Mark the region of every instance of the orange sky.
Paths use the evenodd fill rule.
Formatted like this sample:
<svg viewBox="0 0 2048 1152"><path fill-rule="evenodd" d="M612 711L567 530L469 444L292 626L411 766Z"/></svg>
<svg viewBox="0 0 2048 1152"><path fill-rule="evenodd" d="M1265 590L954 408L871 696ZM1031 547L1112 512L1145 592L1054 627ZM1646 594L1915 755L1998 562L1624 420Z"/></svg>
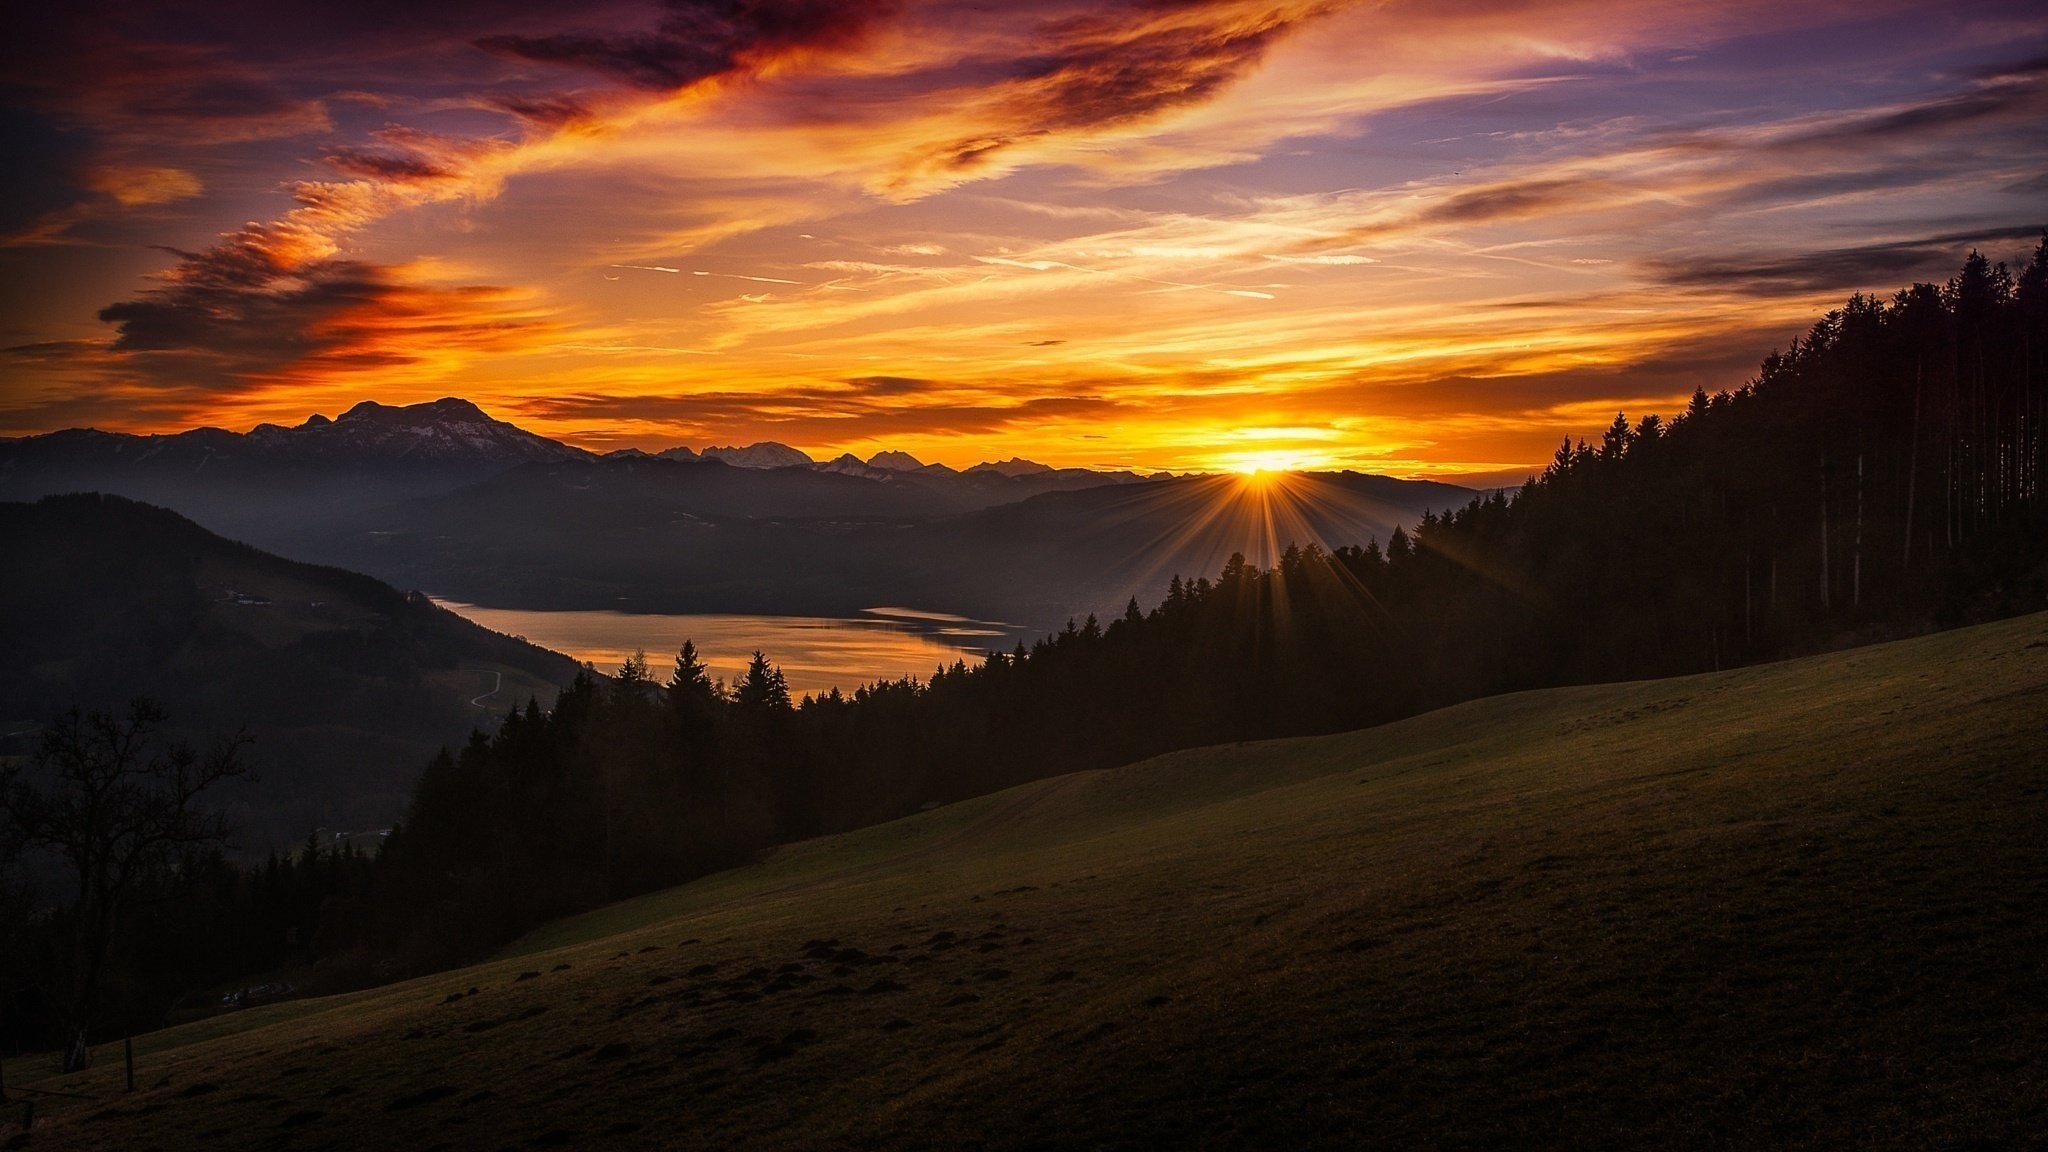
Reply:
<svg viewBox="0 0 2048 1152"><path fill-rule="evenodd" d="M0 434L84 424L143 431L301 419L370 398L396 404L457 393L531 429L595 448L783 440L820 456L894 448L957 465L1018 454L1055 463L1169 468L1344 466L1409 475L1490 476L1541 463L1563 435L1592 435L1619 411L1671 410L1695 387L1728 388L1845 294L1947 275L1973 243L2004 259L2030 248L2048 201L2048 21L2034 4L1513 2L1462 5L1229 0L1124 4L689 0L587 7L377 3L346 9L287 4L78 6L33 17L6 58L2 131L29 171L0 207Z"/></svg>

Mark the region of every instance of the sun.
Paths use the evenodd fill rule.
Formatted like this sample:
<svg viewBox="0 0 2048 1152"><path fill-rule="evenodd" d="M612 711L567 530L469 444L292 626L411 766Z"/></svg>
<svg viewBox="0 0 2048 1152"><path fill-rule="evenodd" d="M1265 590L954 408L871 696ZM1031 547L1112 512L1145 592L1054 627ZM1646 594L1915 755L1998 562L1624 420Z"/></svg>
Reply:
<svg viewBox="0 0 2048 1152"><path fill-rule="evenodd" d="M1247 477L1254 477L1279 473L1310 470L1325 462L1319 458L1302 452L1282 450L1257 450L1229 453L1219 462L1228 470Z"/></svg>

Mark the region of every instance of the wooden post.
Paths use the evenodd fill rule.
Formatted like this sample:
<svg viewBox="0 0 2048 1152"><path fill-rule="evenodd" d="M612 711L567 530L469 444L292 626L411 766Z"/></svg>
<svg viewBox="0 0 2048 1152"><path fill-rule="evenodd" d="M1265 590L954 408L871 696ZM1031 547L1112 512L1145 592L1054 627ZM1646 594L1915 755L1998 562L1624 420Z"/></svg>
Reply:
<svg viewBox="0 0 2048 1152"><path fill-rule="evenodd" d="M134 1074L134 1059L132 1041L132 1037L124 1037L124 1063L125 1067L126 1091L132 1093L135 1087Z"/></svg>

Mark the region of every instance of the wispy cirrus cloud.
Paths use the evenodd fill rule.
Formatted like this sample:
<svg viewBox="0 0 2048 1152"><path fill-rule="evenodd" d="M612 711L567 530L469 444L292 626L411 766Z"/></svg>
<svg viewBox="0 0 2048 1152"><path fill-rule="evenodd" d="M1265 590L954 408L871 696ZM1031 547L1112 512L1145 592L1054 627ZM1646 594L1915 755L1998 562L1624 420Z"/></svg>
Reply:
<svg viewBox="0 0 2048 1152"><path fill-rule="evenodd" d="M517 405L521 413L532 418L573 423L645 423L682 431L693 440L715 439L742 428L746 435L843 444L878 443L910 436L983 436L1054 421L1099 421L1113 418L1128 406L1124 401L1086 394L1019 396L930 387L930 383L891 379L886 381L850 381L834 386L811 386L759 391L724 391L626 396L590 393L528 399ZM928 392L918 403L904 403L906 397Z"/></svg>

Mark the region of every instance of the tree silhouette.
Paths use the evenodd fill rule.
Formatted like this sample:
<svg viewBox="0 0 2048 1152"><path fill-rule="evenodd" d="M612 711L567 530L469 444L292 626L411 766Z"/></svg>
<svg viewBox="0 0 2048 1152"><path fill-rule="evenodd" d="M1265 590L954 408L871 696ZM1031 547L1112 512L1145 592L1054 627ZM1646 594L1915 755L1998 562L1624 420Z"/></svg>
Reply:
<svg viewBox="0 0 2048 1152"><path fill-rule="evenodd" d="M127 901L142 883L171 869L194 852L224 844L229 831L224 817L200 809L199 798L217 783L246 774L244 735L226 739L205 756L164 734L165 715L153 702L137 699L124 716L71 709L46 726L25 770L4 781L0 803L19 843L51 851L68 865L74 884L68 915L72 927L65 960L69 984L63 996L67 1045L63 1066L69 1072L85 1067L89 1033L98 1005L110 943Z"/></svg>
<svg viewBox="0 0 2048 1152"><path fill-rule="evenodd" d="M674 669L666 685L672 701L686 701L707 705L716 702L717 697L707 667L701 660L693 640L686 639L677 653Z"/></svg>
<svg viewBox="0 0 2048 1152"><path fill-rule="evenodd" d="M780 669L772 666L763 653L757 649L751 656L748 667L734 694L734 704L737 711L744 715L761 715L788 711L792 705L786 679Z"/></svg>

